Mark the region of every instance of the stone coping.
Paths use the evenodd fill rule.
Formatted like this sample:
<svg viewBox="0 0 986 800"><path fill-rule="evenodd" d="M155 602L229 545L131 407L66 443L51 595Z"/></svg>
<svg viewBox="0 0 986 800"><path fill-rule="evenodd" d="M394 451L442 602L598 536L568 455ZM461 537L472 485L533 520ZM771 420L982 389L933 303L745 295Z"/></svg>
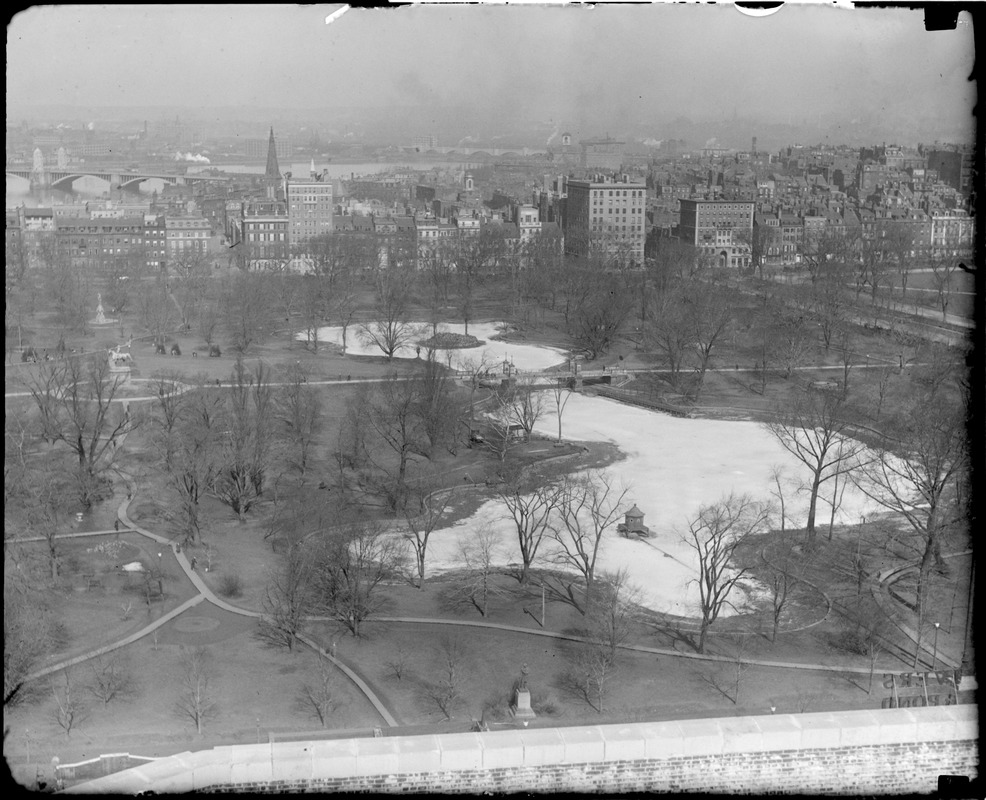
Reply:
<svg viewBox="0 0 986 800"><path fill-rule="evenodd" d="M603 764L633 760L655 761L736 754L938 742L974 741L978 739L978 708L974 705L700 719L559 728L503 730L499 731L226 746L175 755L71 787L66 793L190 792L210 787L388 775L436 773L583 764Z"/></svg>

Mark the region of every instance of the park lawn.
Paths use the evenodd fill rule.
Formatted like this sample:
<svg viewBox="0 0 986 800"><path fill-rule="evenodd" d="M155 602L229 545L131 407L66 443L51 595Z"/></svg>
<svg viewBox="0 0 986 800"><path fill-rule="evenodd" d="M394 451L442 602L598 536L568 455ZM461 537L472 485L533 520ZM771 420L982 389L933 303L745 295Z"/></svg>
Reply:
<svg viewBox="0 0 986 800"><path fill-rule="evenodd" d="M10 726L3 750L16 779L34 780L36 765L47 766L55 755L65 764L106 753L123 752L154 757L228 744L255 743L259 738L266 743L270 732L320 731L319 720L297 703L300 686L316 678L316 657L306 648L294 651L268 648L255 636L255 621L202 603L178 619L216 620L217 627L196 634L176 630L176 620L165 625L156 642L149 636L118 651L137 683L137 692L131 700L114 700L107 705L90 695L88 716L68 737L54 720L55 702L46 683L38 701L5 711L5 726ZM207 646L214 667L208 691L216 703L216 715L206 720L201 737L192 722L174 709L181 685L180 646ZM340 703L326 727L333 729L351 729L380 723L371 705L352 683L340 676L334 682ZM92 678L88 666L80 665L69 670L71 680L82 686ZM63 672L55 680L64 681Z"/></svg>
<svg viewBox="0 0 986 800"><path fill-rule="evenodd" d="M329 647L334 638L338 656L355 666L385 698L404 725L449 724L432 695L443 674L445 641L455 641L462 648L460 698L452 710L453 719L480 719L486 707L486 720L508 721L512 688L526 663L535 707L547 708L541 716L562 724L652 720L678 717L769 713L772 705L781 713L879 706L878 689L870 696L837 673L785 670L763 667L745 667L741 670L738 703L715 688L718 683L729 696L735 691L735 663L723 664L620 650L607 685L601 714L594 706L599 702L593 692L589 703L578 687L577 653L587 645L563 640L478 628L460 629L431 624L368 622L364 638L341 637L330 625L314 634ZM399 680L393 666L402 652L405 664Z"/></svg>
<svg viewBox="0 0 986 800"><path fill-rule="evenodd" d="M749 667L740 672L740 693L735 703L725 695L735 690L736 665L621 651L600 714L576 693L569 677L582 644L518 633L423 623L400 624L370 619L363 639L354 639L334 623L312 623L309 628L326 649L335 641L338 656L366 676L404 723L450 726L427 690L440 674L442 639L453 635L466 649L461 686L462 702L453 712L453 723L480 717L488 700L496 716L503 714L522 664L527 662L536 702L549 700L556 708L534 724L600 722L749 713L791 712L879 706L881 689L868 694L839 673ZM93 709L88 720L68 738L54 722L51 695L6 714L11 733L4 745L9 762L33 780L34 767L26 763L26 743L31 740L31 764L46 764L57 754L64 763L112 751L156 755L229 743L250 743L272 732L315 730L318 722L294 706L298 684L312 673L313 654L265 648L254 635L255 621L202 603L179 618L218 620L218 627L189 632L170 622L155 639L150 636L124 649L141 681L140 700ZM260 506L246 525L239 525L229 509L210 498L203 505L204 544L191 550L203 568L198 572L218 594L225 574L237 574L243 593L229 602L259 610L269 566L276 562L270 543L264 541ZM862 666L865 659L834 651L831 638L840 631L834 617L798 633L781 634L776 643L768 643L751 617L721 619L710 635L709 652L783 661ZM64 618L73 638L65 647L66 654L125 635L138 621L121 619L123 586L103 586L104 595L69 588L64 591ZM246 363L261 359L281 365L303 360L313 380L380 376L396 370L414 369L413 362L342 356L325 347L313 355L297 343L287 343L286 332L252 349ZM220 712L199 738L191 724L176 717L173 706L179 674L177 649L182 645L209 645L218 662L214 686ZM476 608L448 603L448 592L458 577L430 577L421 591L403 580L383 588L391 602L386 615L483 621ZM142 430L128 437L122 463L141 467L134 519L156 533L173 534L162 477L152 471L152 442ZM760 382L753 373L707 375L701 403L766 408L800 389L809 372L789 381L772 376L764 398L749 387ZM190 357L196 337L179 337L184 356L156 356L148 343L134 344L141 378L183 370L226 381L236 359L225 347L222 358ZM489 620L539 631L540 587L523 588L507 574L496 581L511 594L493 599ZM312 475L334 468L331 456L350 387L324 388L326 423L313 456ZM340 674L338 684L343 704L329 723L334 728L364 728L381 722L369 703ZM583 617L562 596L546 596L547 628L576 633ZM622 341L596 363L659 364L661 360ZM87 519L91 531L111 524L120 496L95 507ZM641 624L633 641L657 647L672 647L673 637ZM899 348L885 335L867 334L864 349L894 359ZM564 336L550 324L538 330L525 329L517 339L554 345ZM192 594L174 562L165 604ZM744 347L741 341L716 353L712 365L733 366ZM398 681L389 665L403 648L408 654L408 672ZM444 465L455 468L477 454L460 451L458 458L446 457ZM156 546L144 538L141 558L156 558ZM84 340L88 352L108 336L106 331ZM876 667L901 668L901 661L883 656ZM932 601L944 609L944 591L934 591ZM832 549L851 544L837 532ZM846 592L846 579L826 578ZM468 501L455 514L471 514ZM746 635L724 635L745 626ZM833 378L836 372L823 371L816 377ZM833 358L819 349L812 357ZM752 348L744 357L753 365Z"/></svg>

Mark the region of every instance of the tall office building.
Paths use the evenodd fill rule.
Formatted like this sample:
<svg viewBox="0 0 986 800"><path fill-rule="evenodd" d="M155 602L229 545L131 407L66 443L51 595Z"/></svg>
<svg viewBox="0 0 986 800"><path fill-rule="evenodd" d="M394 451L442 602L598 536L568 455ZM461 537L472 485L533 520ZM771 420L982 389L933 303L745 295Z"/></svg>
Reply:
<svg viewBox="0 0 986 800"><path fill-rule="evenodd" d="M625 174L618 180L597 175L594 180L568 180L567 185L567 197L564 219L565 249L568 254L584 256L594 252L604 252L608 258L643 264L644 256L646 210L646 183L631 182Z"/></svg>
<svg viewBox="0 0 986 800"><path fill-rule="evenodd" d="M331 180L323 180L324 174L316 173L313 160L308 180L301 180L288 175L284 181L284 194L287 207L289 239L291 246L302 244L316 236L333 232L333 185Z"/></svg>
<svg viewBox="0 0 986 800"><path fill-rule="evenodd" d="M693 245L703 254L715 257L719 266L728 267L749 267L751 258L750 238L753 228L754 202L720 201L710 201L681 198L680 205L679 239Z"/></svg>

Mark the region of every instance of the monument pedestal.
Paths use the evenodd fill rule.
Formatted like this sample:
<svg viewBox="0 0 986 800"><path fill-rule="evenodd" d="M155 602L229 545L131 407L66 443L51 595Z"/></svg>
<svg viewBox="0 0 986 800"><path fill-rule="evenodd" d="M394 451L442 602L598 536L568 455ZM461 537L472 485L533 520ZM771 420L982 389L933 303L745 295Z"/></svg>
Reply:
<svg viewBox="0 0 986 800"><path fill-rule="evenodd" d="M525 688L521 688L516 691L515 700L512 710L513 716L518 719L533 719L537 716L531 707L530 691Z"/></svg>

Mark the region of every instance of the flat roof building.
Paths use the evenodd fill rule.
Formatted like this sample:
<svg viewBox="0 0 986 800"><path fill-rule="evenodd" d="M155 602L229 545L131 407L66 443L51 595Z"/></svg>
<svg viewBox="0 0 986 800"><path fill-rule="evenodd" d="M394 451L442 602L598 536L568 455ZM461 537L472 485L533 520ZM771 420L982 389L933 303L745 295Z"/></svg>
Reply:
<svg viewBox="0 0 986 800"><path fill-rule="evenodd" d="M323 181L322 176L315 173L313 163L310 179L302 180L287 176L284 181L284 194L287 207L289 241L292 246L302 244L314 237L333 232L333 185L331 181Z"/></svg>
<svg viewBox="0 0 986 800"><path fill-rule="evenodd" d="M625 263L643 264L646 220L646 183L632 181L624 174L619 180L596 175L594 180L568 180L567 185L567 198L564 217L565 251L571 255L586 256L594 252L605 253L607 261L619 260Z"/></svg>
<svg viewBox="0 0 986 800"><path fill-rule="evenodd" d="M755 203L746 201L701 200L681 198L680 205L679 239L695 246L703 254L715 257L720 267L749 267L751 262L751 251L750 244L752 235Z"/></svg>

